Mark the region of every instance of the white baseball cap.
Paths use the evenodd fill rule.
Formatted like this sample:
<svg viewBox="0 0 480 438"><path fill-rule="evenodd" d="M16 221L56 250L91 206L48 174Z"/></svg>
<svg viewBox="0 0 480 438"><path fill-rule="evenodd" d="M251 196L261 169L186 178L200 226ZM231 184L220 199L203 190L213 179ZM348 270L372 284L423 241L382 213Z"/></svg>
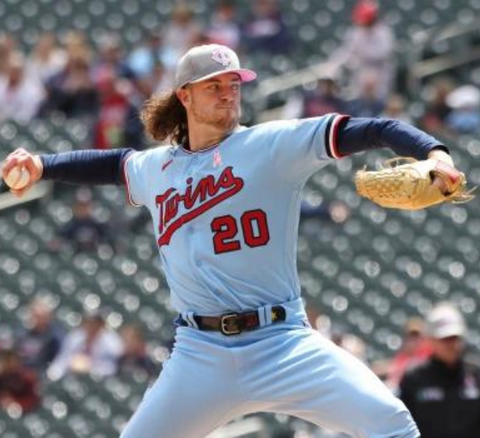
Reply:
<svg viewBox="0 0 480 438"><path fill-rule="evenodd" d="M439 339L455 336L463 337L466 332L466 327L464 319L456 306L448 302L443 302L434 307L431 312L427 315L426 324L427 333L434 338Z"/></svg>
<svg viewBox="0 0 480 438"><path fill-rule="evenodd" d="M233 50L226 46L217 44L204 45L196 46L187 51L178 62L175 78L175 87L178 89L190 83L196 83L216 76L225 73L238 73L242 82L248 82L256 79L257 75L254 71L241 68L239 59L237 55Z"/></svg>
<svg viewBox="0 0 480 438"><path fill-rule="evenodd" d="M472 85L462 85L451 92L447 95L446 100L447 105L455 109L468 108L478 108L480 105L480 90L476 87Z"/></svg>

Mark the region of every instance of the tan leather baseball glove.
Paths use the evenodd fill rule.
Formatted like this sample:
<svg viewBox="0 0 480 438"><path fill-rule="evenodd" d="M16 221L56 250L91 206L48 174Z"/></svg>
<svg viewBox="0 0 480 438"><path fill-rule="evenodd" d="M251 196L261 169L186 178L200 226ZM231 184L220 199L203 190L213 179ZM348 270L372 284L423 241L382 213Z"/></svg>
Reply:
<svg viewBox="0 0 480 438"><path fill-rule="evenodd" d="M383 207L410 210L417 210L445 202L461 203L470 201L474 198L473 189L467 191L465 175L461 172L445 163L434 159L430 159L418 161L414 158L398 157L386 161L383 167L376 171L368 171L364 169L356 172L355 177L355 183L358 194ZM444 194L437 186L432 184L434 176L440 177L448 190Z"/></svg>

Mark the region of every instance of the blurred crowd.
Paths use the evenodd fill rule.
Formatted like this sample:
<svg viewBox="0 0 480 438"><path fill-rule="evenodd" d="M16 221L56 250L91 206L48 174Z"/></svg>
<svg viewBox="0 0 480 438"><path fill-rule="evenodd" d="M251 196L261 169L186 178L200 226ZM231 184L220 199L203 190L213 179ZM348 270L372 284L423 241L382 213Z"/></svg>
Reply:
<svg viewBox="0 0 480 438"><path fill-rule="evenodd" d="M31 49L20 47L13 34L0 33L0 121L10 119L25 123L37 117L48 117L58 112L69 118L81 118L91 125L90 147L101 148L128 146L142 150L147 144L138 115L143 103L151 94L169 88L172 84L175 64L181 55L192 45L208 43L223 43L240 52L245 58L258 53L267 56L284 55L295 49L295 34L288 26L277 0L259 0L253 3L249 14L239 14L239 4L232 0L219 0L208 22L203 22L186 4L180 3L173 9L170 20L160 29L154 30L135 47L125 48L120 34L106 33L93 40L83 33L73 30L62 36L47 31L40 35ZM393 30L383 19L378 4L371 0L358 0L351 13L351 23L339 45L325 61L324 74L314 85L308 85L290 98L283 115L287 118L316 116L331 112L339 112L361 117L387 116L410 122L408 103L398 85L398 48ZM427 130L438 129L461 133L477 133L480 128L480 91L473 85L456 83L450 78L441 77L427 85L421 98L425 104L424 113L418 121Z"/></svg>
<svg viewBox="0 0 480 438"><path fill-rule="evenodd" d="M467 134L474 135L480 133L480 90L475 85L459 82L450 76L436 76L423 85L417 96L409 96L405 89L406 85L401 82L398 68L400 63L394 31L382 18L379 3L371 0L359 0L352 9L351 26L346 32L342 42L325 62L323 69L324 74L313 84L309 85L289 99L283 113L284 118L301 117L311 117L335 112L347 114L356 117L386 117L415 124L429 132L436 132L452 136ZM410 104L421 105L421 111L414 111L414 118L410 109Z"/></svg>
<svg viewBox="0 0 480 438"><path fill-rule="evenodd" d="M417 316L406 321L402 344L391 357L370 363L366 360L367 345L358 337L345 331L333 329L324 315L316 315L310 311L309 317L314 328L320 331L333 342L367 364L408 407L418 424L423 436L430 438L442 437L471 438L480 434L480 362L478 356L467 350L468 329L465 320L458 307L450 301L437 303L423 318ZM85 311L79 324L68 330L58 321L54 304L44 297L36 297L29 304L21 324L15 328L12 339L0 338L0 409L23 413L35 410L42 402L42 382L55 381L74 374L90 375L98 380L113 375L141 375L147 379L155 379L161 370L161 362L154 360L151 347L145 337L144 329L136 323L126 323L115 331L108 321L108 314L99 309L92 311ZM312 437L307 431L303 431L301 436ZM168 358L168 349L165 348L163 359Z"/></svg>
<svg viewBox="0 0 480 438"><path fill-rule="evenodd" d="M0 342L0 409L16 409L21 412L28 412L40 406L42 382L55 381L71 374L87 374L100 378L115 375L140 375L146 379L154 379L161 371L161 362L169 356L169 347L162 347L161 360L153 354L153 347L147 342L144 328L136 323L125 323L116 331L108 323L108 314L100 309L85 311L78 326L68 329L58 321L53 303L45 297L37 297L28 304L23 321L14 329L12 338L1 337Z"/></svg>
<svg viewBox="0 0 480 438"><path fill-rule="evenodd" d="M141 149L145 147L142 126L138 115L143 102L152 94L168 88L172 85L175 65L180 56L190 47L198 44L219 43L228 45L234 49L248 53L260 52L275 53L287 50L290 38L275 0L259 0L254 3L248 16L239 17L236 2L227 0L219 0L209 22L203 24L188 6L180 3L173 9L170 20L163 28L150 32L138 46L125 51L120 34L106 33L92 42L83 32L72 31L61 37L47 31L40 35L35 45L27 52L20 47L12 34L0 34L0 121L9 119L25 123L37 117L47 117L58 112L69 118L81 118L92 125L91 145L100 149L125 146Z"/></svg>

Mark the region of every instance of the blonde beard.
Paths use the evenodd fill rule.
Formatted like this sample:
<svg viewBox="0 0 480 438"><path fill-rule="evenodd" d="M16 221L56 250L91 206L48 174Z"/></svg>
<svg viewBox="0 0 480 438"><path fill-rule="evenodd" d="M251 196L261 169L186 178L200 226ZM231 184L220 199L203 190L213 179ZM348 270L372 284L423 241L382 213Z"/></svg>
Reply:
<svg viewBox="0 0 480 438"><path fill-rule="evenodd" d="M240 114L236 115L232 117L224 116L216 116L208 115L201 111L199 111L192 107L192 115L196 123L209 125L226 132L230 132L232 130L239 124Z"/></svg>

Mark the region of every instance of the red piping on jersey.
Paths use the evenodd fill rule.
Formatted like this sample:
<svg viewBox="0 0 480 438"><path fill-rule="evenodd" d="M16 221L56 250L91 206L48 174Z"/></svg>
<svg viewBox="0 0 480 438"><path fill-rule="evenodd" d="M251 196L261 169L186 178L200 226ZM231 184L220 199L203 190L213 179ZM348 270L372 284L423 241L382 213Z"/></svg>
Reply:
<svg viewBox="0 0 480 438"><path fill-rule="evenodd" d="M164 170L173 162L173 158L165 162L162 166L162 171L166 171Z"/></svg>
<svg viewBox="0 0 480 438"><path fill-rule="evenodd" d="M130 204L136 207L141 207L141 205L136 203L135 202L132 197L131 194L129 186L130 186L127 170L126 171L127 162L133 157L134 153L130 153L124 161L123 166L123 172L126 190L127 199Z"/></svg>
<svg viewBox="0 0 480 438"><path fill-rule="evenodd" d="M336 159L341 158L347 154L341 154L338 149L338 143L337 145L338 135L338 129L340 124L342 120L349 118L349 116L345 115L339 115L335 117L335 118L330 129L329 136L329 148L332 156Z"/></svg>

